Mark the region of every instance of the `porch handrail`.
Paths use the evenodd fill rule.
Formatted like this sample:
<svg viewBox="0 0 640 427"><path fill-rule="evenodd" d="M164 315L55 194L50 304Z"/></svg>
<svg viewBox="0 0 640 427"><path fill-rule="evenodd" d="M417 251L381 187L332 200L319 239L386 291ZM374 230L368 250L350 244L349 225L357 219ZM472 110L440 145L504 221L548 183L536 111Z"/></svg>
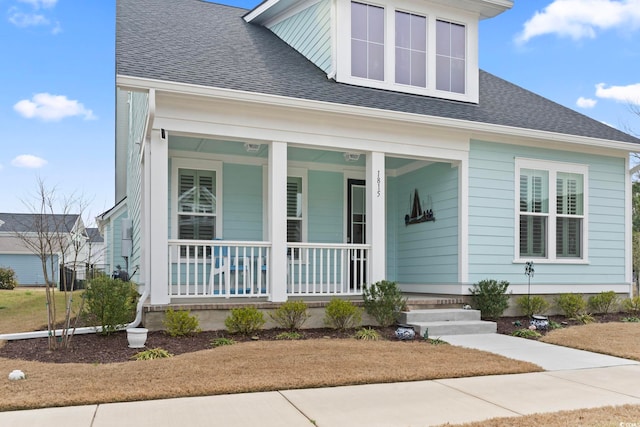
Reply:
<svg viewBox="0 0 640 427"><path fill-rule="evenodd" d="M266 296L270 294L269 278L265 273L270 260L271 242L261 241L204 240L168 239L169 252L168 256L169 270L169 278L168 291L170 297L245 297Z"/></svg>

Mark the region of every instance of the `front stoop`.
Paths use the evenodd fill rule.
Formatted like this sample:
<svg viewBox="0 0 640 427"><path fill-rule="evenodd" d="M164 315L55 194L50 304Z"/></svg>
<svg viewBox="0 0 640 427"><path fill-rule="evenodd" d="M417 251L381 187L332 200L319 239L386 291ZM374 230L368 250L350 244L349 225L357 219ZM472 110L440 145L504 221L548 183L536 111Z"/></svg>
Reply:
<svg viewBox="0 0 640 427"><path fill-rule="evenodd" d="M446 335L479 334L497 333L497 323L488 321L481 321L481 314L479 310L454 309L421 309L401 313L400 318L400 323L411 325L419 336L424 336L427 331L429 337L436 337Z"/></svg>

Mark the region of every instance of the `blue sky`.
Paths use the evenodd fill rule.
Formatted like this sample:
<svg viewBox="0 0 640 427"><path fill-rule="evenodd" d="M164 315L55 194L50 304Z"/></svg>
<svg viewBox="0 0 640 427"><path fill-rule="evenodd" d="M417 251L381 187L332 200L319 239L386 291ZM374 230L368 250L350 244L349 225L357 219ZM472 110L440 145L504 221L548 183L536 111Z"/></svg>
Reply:
<svg viewBox="0 0 640 427"><path fill-rule="evenodd" d="M114 205L114 187L115 1L41 0L0 0L0 54L3 60L0 69L0 128L2 132L0 147L0 212L29 212L23 201L32 202L39 178L62 199L74 195L90 203L85 213L90 218ZM480 66L487 71L566 106L625 131L640 135L640 116L630 110L630 106L640 109L640 0L516 0L513 9L480 24ZM221 2L247 8L255 7L260 1L230 0Z"/></svg>

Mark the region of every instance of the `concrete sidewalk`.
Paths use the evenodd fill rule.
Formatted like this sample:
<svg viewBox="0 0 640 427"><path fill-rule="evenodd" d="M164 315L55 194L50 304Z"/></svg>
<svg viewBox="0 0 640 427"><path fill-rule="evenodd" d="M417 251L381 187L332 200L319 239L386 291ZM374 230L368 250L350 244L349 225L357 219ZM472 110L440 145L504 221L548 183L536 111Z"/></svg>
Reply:
<svg viewBox="0 0 640 427"><path fill-rule="evenodd" d="M640 363L497 334L483 336L450 336L441 338L456 345L478 348L518 359L530 361L547 368L547 372L398 383L295 390L107 404L8 412L0 412L0 427L107 427L117 426L156 427L182 425L187 426L263 427L300 426L341 427L387 427L428 426L449 423L453 424L504 417L624 404L640 404ZM639 420L611 420L617 422L635 422Z"/></svg>

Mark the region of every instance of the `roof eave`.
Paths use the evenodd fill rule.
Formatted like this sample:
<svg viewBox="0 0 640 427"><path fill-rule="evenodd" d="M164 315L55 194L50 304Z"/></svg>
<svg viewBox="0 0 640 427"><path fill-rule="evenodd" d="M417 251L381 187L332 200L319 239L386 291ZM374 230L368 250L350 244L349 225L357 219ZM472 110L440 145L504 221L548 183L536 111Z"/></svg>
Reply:
<svg viewBox="0 0 640 427"><path fill-rule="evenodd" d="M193 96L200 96L268 105L317 111L379 119L409 122L476 133L491 134L503 136L514 136L531 139L566 143L570 144L611 149L627 152L635 152L640 147L636 143L538 130L458 119L364 107L260 93L174 82L129 76L116 75L116 84L120 89L135 91L145 91L153 89L169 93Z"/></svg>

